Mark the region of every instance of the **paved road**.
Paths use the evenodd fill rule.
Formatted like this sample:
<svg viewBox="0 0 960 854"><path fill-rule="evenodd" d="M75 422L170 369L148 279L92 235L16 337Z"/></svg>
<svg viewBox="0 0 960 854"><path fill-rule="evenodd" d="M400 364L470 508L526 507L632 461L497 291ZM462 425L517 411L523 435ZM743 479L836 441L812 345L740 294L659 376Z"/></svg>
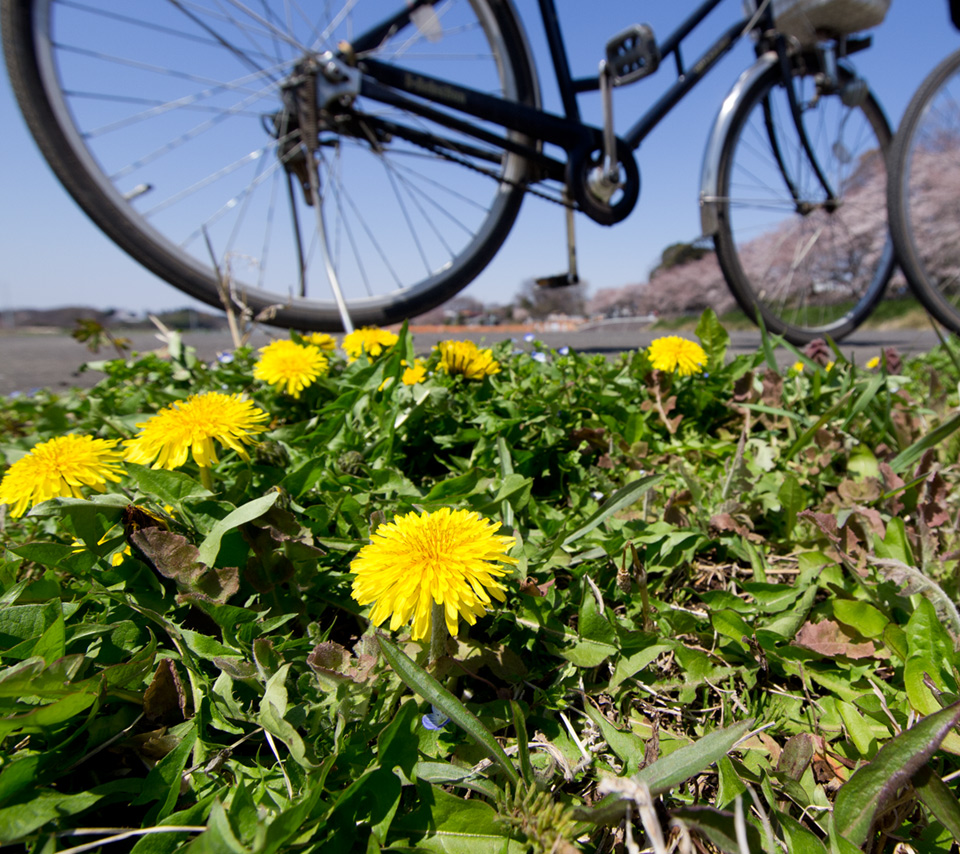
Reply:
<svg viewBox="0 0 960 854"><path fill-rule="evenodd" d="M80 366L87 361L111 357L111 352L105 349L98 355L92 354L82 345L63 333L40 334L2 333L0 337L0 394L29 391L36 388L66 389L73 386L90 387L104 375L94 370L80 372ZM623 321L571 332L538 332L538 338L549 347L569 346L574 349L611 355L627 350L644 347L664 332L652 332L636 322ZM840 345L845 355L860 364L877 355L883 347L894 346L903 354L926 352L939 343L931 329L924 330L860 331L843 340ZM215 359L216 353L233 348L230 337L227 333L189 332L184 334L185 341L196 348L199 356L206 360ZM730 355L755 352L760 343L759 333L754 331L732 332ZM509 337L520 338L519 334L484 328L468 334L457 333L455 337L472 339L489 344ZM152 332L129 334L136 352L146 352L162 346ZM418 351L425 353L438 341L451 335L420 333L415 336ZM265 332L257 331L251 339L252 346L262 346L271 336L282 335L282 331ZM778 356L785 365L793 362L793 355L782 349Z"/></svg>

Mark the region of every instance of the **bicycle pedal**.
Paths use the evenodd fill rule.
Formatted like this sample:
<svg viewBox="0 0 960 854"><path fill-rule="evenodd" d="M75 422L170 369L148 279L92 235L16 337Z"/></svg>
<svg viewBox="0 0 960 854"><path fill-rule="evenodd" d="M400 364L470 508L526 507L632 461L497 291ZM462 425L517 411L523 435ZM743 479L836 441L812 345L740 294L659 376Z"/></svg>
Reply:
<svg viewBox="0 0 960 854"><path fill-rule="evenodd" d="M534 281L537 286L546 289L554 289L579 284L579 280L578 276L567 273L563 273L555 275L537 278Z"/></svg>
<svg viewBox="0 0 960 854"><path fill-rule="evenodd" d="M644 24L635 24L610 39L606 46L606 60L613 73L613 85L618 86L627 84L653 73L659 66L660 54L651 26Z"/></svg>

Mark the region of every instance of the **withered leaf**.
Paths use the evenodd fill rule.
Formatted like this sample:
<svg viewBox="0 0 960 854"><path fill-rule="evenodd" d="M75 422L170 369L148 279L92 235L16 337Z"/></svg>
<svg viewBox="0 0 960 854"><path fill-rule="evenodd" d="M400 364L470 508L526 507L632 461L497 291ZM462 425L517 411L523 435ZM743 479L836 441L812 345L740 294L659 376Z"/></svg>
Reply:
<svg viewBox="0 0 960 854"><path fill-rule="evenodd" d="M310 668L316 670L320 668L335 671L343 671L351 659L351 653L337 642L327 641L316 645L307 658L307 663Z"/></svg>
<svg viewBox="0 0 960 854"><path fill-rule="evenodd" d="M151 722L166 725L170 725L181 722L186 719L186 697L174 663L171 659L165 658L160 661L153 677L143 696L143 708L145 717Z"/></svg>
<svg viewBox="0 0 960 854"><path fill-rule="evenodd" d="M797 514L797 518L808 519L813 522L826 537L836 544L840 543L837 520L834 515L826 513L816 513L812 511L804 510Z"/></svg>
<svg viewBox="0 0 960 854"><path fill-rule="evenodd" d="M198 559L198 550L184 537L157 527L134 529L130 536L131 545L135 547L139 555L154 569L163 576L184 585L189 585L195 575L199 574L205 567Z"/></svg>
<svg viewBox="0 0 960 854"><path fill-rule="evenodd" d="M794 780L799 781L810 765L814 756L814 746L813 737L808 733L799 733L789 738L784 746L777 764L777 771L782 773Z"/></svg>
<svg viewBox="0 0 960 854"><path fill-rule="evenodd" d="M773 407L778 407L782 405L783 391L783 377L778 373L772 370L767 370L762 378L762 389L760 399L763 404Z"/></svg>
<svg viewBox="0 0 960 854"><path fill-rule="evenodd" d="M811 650L827 657L843 656L853 659L873 657L876 653L876 648L872 641L859 642L852 639L836 621L824 619L816 623L806 622L797 633L793 641L795 645Z"/></svg>
<svg viewBox="0 0 960 854"><path fill-rule="evenodd" d="M934 470L928 477L924 484L921 495L921 499L918 503L918 510L927 526L933 528L942 526L950 522L950 514L947 502L949 495L948 489L945 481L938 470Z"/></svg>
<svg viewBox="0 0 960 854"><path fill-rule="evenodd" d="M184 537L157 527L138 529L131 534L130 541L144 561L163 577L174 580L182 590L187 592L187 599L192 595L222 604L239 590L238 570L234 568L223 568L211 569L198 560L198 549Z"/></svg>
<svg viewBox="0 0 960 854"><path fill-rule="evenodd" d="M123 747L131 749L139 755L147 764L151 766L163 758L177 747L181 741L179 737L168 733L165 726L152 731L138 734L130 737L122 742Z"/></svg>
<svg viewBox="0 0 960 854"><path fill-rule="evenodd" d="M862 480L854 480L850 479L844 480L838 485L837 491L841 498L848 504L864 504L878 499L882 493L882 488L878 479L869 477Z"/></svg>
<svg viewBox="0 0 960 854"><path fill-rule="evenodd" d="M709 524L710 530L719 533L729 531L745 536L750 533L749 527L729 513L719 513L710 518Z"/></svg>

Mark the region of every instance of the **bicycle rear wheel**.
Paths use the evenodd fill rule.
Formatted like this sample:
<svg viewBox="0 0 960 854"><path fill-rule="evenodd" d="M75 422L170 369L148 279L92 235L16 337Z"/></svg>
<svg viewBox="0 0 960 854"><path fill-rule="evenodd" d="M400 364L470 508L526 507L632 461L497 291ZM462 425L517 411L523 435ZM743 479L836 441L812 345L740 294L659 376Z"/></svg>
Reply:
<svg viewBox="0 0 960 854"><path fill-rule="evenodd" d="M917 298L938 321L956 333L960 333L960 50L939 63L924 81L911 100L895 137L889 160L888 202L891 233L900 265Z"/></svg>
<svg viewBox="0 0 960 854"><path fill-rule="evenodd" d="M838 92L818 92L815 66L807 59L790 82L796 92L809 142L834 199L830 198L803 148L789 105L787 90L778 64L759 76L740 103L723 146L719 169L718 231L715 240L720 266L741 308L755 320L761 317L767 329L798 345L826 335L837 340L857 328L881 298L893 270L894 256L888 233L884 196L886 181L885 156L892 135L880 106L868 91L848 107L841 94L854 75L840 67Z"/></svg>
<svg viewBox="0 0 960 854"><path fill-rule="evenodd" d="M520 208L527 160L405 110L363 98L321 115L314 139L327 258L306 175L307 130L300 132L289 98L303 60L355 40L395 14L396 25L356 60L375 59L527 104L536 103L535 83L511 5L485 0L329 0L310 9L281 0L261 0L256 4L210 0L138 4L135 13L125 0L1 0L5 57L16 97L33 136L57 177L91 219L125 251L173 286L211 305L221 306L221 283L228 277L237 298L255 313L273 308L273 325L335 331L342 325L326 274L327 262L336 270L353 324L387 324L424 311L448 299L478 274L501 246Z"/></svg>

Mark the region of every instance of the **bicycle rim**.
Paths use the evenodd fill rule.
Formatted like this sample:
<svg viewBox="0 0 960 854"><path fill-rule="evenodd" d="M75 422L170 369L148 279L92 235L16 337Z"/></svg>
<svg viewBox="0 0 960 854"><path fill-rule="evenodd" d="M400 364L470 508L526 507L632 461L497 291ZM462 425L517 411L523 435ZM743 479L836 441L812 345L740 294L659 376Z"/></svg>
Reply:
<svg viewBox="0 0 960 854"><path fill-rule="evenodd" d="M222 305L221 283L229 281L232 300L257 312L267 310L269 322L306 329L339 329L341 321L325 270L324 247L303 164L300 131L283 112L284 94L304 56L335 50L406 7L404 0L339 0L306 7L291 2L195 0L140 5L134 14L126 1L6 0L5 28L19 19L20 32L6 35L8 62L23 112L43 152L63 184L102 230L136 259L176 287L214 306ZM359 97L350 108L321 118L315 156L328 257L337 274L354 324L390 323L437 305L468 283L494 255L513 223L520 204L526 162L407 112ZM519 48L510 10L483 0L443 0L420 11L365 55L510 99L532 101L532 75Z"/></svg>
<svg viewBox="0 0 960 854"><path fill-rule="evenodd" d="M895 140L891 156L890 203L891 230L899 261L907 279L920 301L939 321L954 332L960 333L960 51L940 64L925 81L908 107Z"/></svg>
<svg viewBox="0 0 960 854"><path fill-rule="evenodd" d="M741 106L726 143L720 166L720 229L716 236L718 259L738 303L753 318L761 317L768 329L800 344L825 335L838 339L857 328L880 299L893 269L893 251L888 235L885 199L886 173L884 153L890 143L890 131L882 112L869 93L855 106L845 106L839 94L818 95L813 76L797 76L793 81L808 138L835 200L831 202L804 149L791 114L787 92L775 67L757 81ZM850 80L849 72L844 72L840 83Z"/></svg>

